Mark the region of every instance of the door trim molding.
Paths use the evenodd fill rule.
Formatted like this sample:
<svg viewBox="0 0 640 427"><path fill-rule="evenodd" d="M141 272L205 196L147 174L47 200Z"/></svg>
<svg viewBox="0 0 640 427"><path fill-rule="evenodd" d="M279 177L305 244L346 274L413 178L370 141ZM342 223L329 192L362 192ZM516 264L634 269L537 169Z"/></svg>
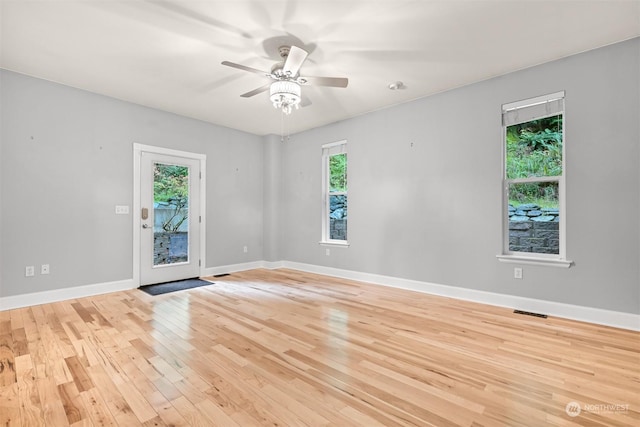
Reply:
<svg viewBox="0 0 640 427"><path fill-rule="evenodd" d="M140 182L141 160L143 152L185 158L195 160L199 160L201 177L200 182L200 210L199 214L201 219L200 228L200 257L199 276L205 276L206 244L206 154L202 154L136 143L133 143L133 217L132 225L133 247L132 255L133 261L133 282L136 287L140 286L140 236L141 224L140 211L141 207L140 200Z"/></svg>

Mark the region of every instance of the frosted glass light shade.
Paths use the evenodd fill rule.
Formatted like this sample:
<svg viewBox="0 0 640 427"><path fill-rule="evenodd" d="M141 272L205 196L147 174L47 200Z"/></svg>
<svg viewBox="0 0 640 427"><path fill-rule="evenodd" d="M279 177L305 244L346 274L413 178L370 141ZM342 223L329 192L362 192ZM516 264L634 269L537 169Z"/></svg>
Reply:
<svg viewBox="0 0 640 427"><path fill-rule="evenodd" d="M299 84L293 81L281 80L272 83L270 87L270 99L276 109L281 109L286 114L290 114L293 108L293 107L298 108L301 98L301 89Z"/></svg>

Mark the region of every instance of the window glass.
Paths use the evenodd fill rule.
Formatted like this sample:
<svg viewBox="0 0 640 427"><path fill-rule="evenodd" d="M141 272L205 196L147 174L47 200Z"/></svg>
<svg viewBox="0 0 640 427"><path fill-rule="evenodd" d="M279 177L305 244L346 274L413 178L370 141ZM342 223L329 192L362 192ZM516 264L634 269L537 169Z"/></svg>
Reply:
<svg viewBox="0 0 640 427"><path fill-rule="evenodd" d="M560 239L559 232L560 215L558 193L558 181L553 182L523 183L509 184L509 204L507 210L509 221L509 251L551 254L559 254L559 243Z"/></svg>
<svg viewBox="0 0 640 427"><path fill-rule="evenodd" d="M323 216L323 234L322 241L329 243L346 243L347 237L347 214L348 210L347 181L347 163L346 142L338 142L323 146L323 161L325 178L323 186L324 199Z"/></svg>
<svg viewBox="0 0 640 427"><path fill-rule="evenodd" d="M329 169L330 167L330 192L346 192L347 180L347 154L345 153L330 156Z"/></svg>
<svg viewBox="0 0 640 427"><path fill-rule="evenodd" d="M527 122L508 126L506 132L506 170L508 179L549 176L562 176L563 128L563 115L557 115Z"/></svg>
<svg viewBox="0 0 640 427"><path fill-rule="evenodd" d="M540 254L540 258L549 258L564 259L564 167L564 92L557 93L503 105L504 147L504 220L504 254L511 255L520 253Z"/></svg>
<svg viewBox="0 0 640 427"><path fill-rule="evenodd" d="M332 240L347 240L347 194L341 195L330 195L329 200L329 238Z"/></svg>

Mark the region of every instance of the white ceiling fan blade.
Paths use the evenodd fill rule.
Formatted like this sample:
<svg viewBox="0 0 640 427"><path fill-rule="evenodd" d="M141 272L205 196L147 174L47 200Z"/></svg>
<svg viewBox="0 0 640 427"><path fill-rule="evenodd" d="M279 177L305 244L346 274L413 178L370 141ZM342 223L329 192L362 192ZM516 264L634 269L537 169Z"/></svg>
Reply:
<svg viewBox="0 0 640 427"><path fill-rule="evenodd" d="M303 85L309 85L322 86L335 87L346 88L348 84L348 78L336 77L323 77L305 76L299 78L298 82Z"/></svg>
<svg viewBox="0 0 640 427"><path fill-rule="evenodd" d="M240 96L246 98L251 97L260 93L267 91L270 87L271 83L269 83L265 85L243 94Z"/></svg>
<svg viewBox="0 0 640 427"><path fill-rule="evenodd" d="M308 54L306 51L296 46L291 46L287 58L283 67L283 72L289 76L294 77L298 74L299 70L306 58Z"/></svg>
<svg viewBox="0 0 640 427"><path fill-rule="evenodd" d="M227 61L224 61L220 64L227 66L238 69L258 74L269 77L271 77L271 73L260 70L254 68L239 64Z"/></svg>

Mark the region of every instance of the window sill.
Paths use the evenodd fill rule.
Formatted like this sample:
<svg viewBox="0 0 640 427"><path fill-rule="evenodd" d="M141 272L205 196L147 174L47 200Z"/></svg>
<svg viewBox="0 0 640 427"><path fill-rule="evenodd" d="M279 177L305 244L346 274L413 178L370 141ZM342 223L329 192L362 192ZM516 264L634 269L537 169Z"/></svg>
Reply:
<svg viewBox="0 0 640 427"><path fill-rule="evenodd" d="M349 247L351 245L346 241L321 241L318 243L322 246L345 247Z"/></svg>
<svg viewBox="0 0 640 427"><path fill-rule="evenodd" d="M547 258L531 256L517 255L497 255L497 257L500 262L521 264L553 267L568 268L573 265L573 261L554 258Z"/></svg>

